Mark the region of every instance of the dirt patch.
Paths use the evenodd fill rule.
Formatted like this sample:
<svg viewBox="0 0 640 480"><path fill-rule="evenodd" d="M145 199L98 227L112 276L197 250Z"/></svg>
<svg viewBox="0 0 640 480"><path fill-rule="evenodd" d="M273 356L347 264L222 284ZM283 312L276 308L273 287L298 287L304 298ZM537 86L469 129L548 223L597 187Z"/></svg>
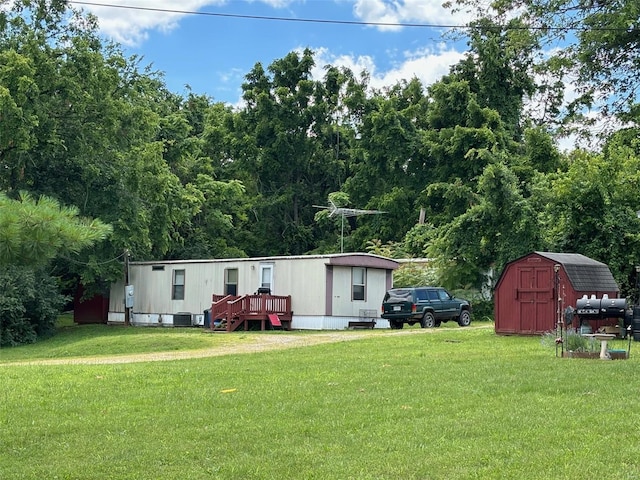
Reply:
<svg viewBox="0 0 640 480"><path fill-rule="evenodd" d="M407 330L369 333L345 332L318 333L302 334L298 332L291 335L284 334L272 335L254 335L250 337L248 342L217 346L205 349L160 352L107 356L100 356L73 358L43 359L28 361L20 361L4 363L0 363L0 366L31 365L65 365L78 364L85 365L137 363L142 362L169 361L185 359L204 358L235 354L243 354L308 346L329 343L358 340L383 335L403 335L428 334L451 331L447 329L409 329ZM487 326L467 327L468 328L488 328ZM219 335L227 335L223 333Z"/></svg>

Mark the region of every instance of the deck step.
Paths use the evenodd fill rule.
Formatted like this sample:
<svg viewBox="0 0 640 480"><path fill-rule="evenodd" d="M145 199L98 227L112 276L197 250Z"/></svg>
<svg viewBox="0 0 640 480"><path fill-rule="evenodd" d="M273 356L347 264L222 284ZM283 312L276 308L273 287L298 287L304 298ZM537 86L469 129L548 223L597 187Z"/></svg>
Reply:
<svg viewBox="0 0 640 480"><path fill-rule="evenodd" d="M282 324L277 314L268 314L268 317L272 327L278 327L282 328Z"/></svg>

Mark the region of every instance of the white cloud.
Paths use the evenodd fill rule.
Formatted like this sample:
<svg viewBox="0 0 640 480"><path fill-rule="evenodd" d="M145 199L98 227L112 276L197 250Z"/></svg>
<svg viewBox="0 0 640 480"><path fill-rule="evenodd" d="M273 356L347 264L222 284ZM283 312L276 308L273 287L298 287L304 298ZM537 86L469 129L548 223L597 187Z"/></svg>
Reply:
<svg viewBox="0 0 640 480"><path fill-rule="evenodd" d="M353 11L356 17L365 22L378 23L389 23L393 24L417 22L435 25L462 25L471 19L470 14L463 12L452 13L450 9L442 7L443 0L356 0ZM396 30L402 27L378 26L382 30Z"/></svg>
<svg viewBox="0 0 640 480"><path fill-rule="evenodd" d="M348 55L334 55L326 48L314 48L314 55L315 65L312 71L313 78L319 80L323 78L325 73L325 67L329 65L337 67L345 67L349 69L359 78L364 69L372 76L377 68L372 57L367 55L354 56ZM300 48L296 50L301 54L304 49Z"/></svg>
<svg viewBox="0 0 640 480"><path fill-rule="evenodd" d="M395 67L386 71L378 71L375 61L371 56L352 56L346 55L334 56L325 48L315 49L316 66L313 74L314 78L322 78L324 74L324 67L329 64L336 66L343 66L348 68L358 76L365 69L370 77L370 87L377 89L391 86L402 80L410 80L415 77L426 87L439 80L449 72L450 67L458 62L465 53L454 50L451 46L441 45L435 50L426 48L410 52L405 52L403 61L399 62Z"/></svg>
<svg viewBox="0 0 640 480"><path fill-rule="evenodd" d="M149 30L158 30L168 32L176 28L180 19L187 14L179 12L195 12L207 6L222 6L231 4L231 0L182 0L178 3L174 0L157 0L153 2L146 0L110 0L107 6L75 4L75 7L91 12L98 17L101 31L116 42L131 46L139 45L147 39ZM440 25L464 24L470 18L468 14L460 12L454 13L442 7L442 0L356 0L353 7L353 12L356 19L367 22L396 24L401 23L419 22ZM275 8L285 8L300 0L247 0L251 2L262 3ZM402 27L390 25L376 27L382 30L398 30ZM121 8L126 6L135 8Z"/></svg>
<svg viewBox="0 0 640 480"><path fill-rule="evenodd" d="M14 0L9 0L5 3L0 3L0 12L6 11L10 11L13 6L15 2Z"/></svg>
<svg viewBox="0 0 640 480"><path fill-rule="evenodd" d="M312 78L316 80L322 80L326 72L325 67L329 65L336 67L345 67L352 71L356 77L360 78L364 70L370 76L369 87L379 90L393 85L402 80L408 81L415 77L419 79L425 88L437 81L444 75L448 73L451 66L459 61L463 54L442 45L440 50L434 51L426 49L405 53L406 60L393 69L384 72L378 71L374 58L367 55L356 56L344 55L334 55L326 48L314 48L314 55L315 65L312 70ZM241 108L245 105L241 98L231 105L235 108ZM299 47L296 51L301 54L305 48Z"/></svg>
<svg viewBox="0 0 640 480"><path fill-rule="evenodd" d="M354 12L355 16L365 22L369 22L394 24L401 23L401 19L398 11L394 6L386 4L383 0L358 0L354 6ZM382 30L399 30L401 27L387 26L378 26Z"/></svg>
<svg viewBox="0 0 640 480"><path fill-rule="evenodd" d="M441 79L444 75L448 74L451 66L459 62L465 53L457 51L450 46L446 46L442 43L436 50L428 48L418 50L411 52L405 52L405 60L401 63L395 69L387 71L382 77L376 77L375 82L379 87L392 85L403 79L408 80L414 77L418 78L424 86L428 86ZM376 86L372 78L372 86Z"/></svg>
<svg viewBox="0 0 640 480"><path fill-rule="evenodd" d="M156 29L167 33L177 27L179 20L186 15L178 12L196 11L206 5L220 5L226 3L226 0L181 0L178 6L174 0L155 0L151 6L147 0L111 0L108 5L118 5L135 8L126 8L109 6L83 5L75 5L75 7L81 8L97 16L99 20L99 28L103 34L124 45L133 46L141 44L147 39L149 30Z"/></svg>
<svg viewBox="0 0 640 480"><path fill-rule="evenodd" d="M143 43L148 37L148 30L157 30L168 33L177 27L180 19L189 14L179 12L196 12L207 6L223 6L229 4L230 0L182 0L178 3L174 0L156 0L152 2L145 0L109 0L108 6L88 5L78 4L74 6L90 12L98 17L101 32L118 43L129 46L137 46ZM291 4L295 0L248 0L252 1L258 1L274 8L282 8ZM126 6L134 8L122 8ZM123 7L112 7L114 5Z"/></svg>

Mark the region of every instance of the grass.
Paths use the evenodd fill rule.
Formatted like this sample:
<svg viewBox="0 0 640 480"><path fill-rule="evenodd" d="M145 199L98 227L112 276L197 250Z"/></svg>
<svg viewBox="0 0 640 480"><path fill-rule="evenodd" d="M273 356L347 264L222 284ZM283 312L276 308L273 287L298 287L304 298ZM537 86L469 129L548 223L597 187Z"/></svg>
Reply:
<svg viewBox="0 0 640 480"><path fill-rule="evenodd" d="M121 326L91 325L77 325L60 328L55 336L32 345L27 345L14 348L4 348L0 350L0 361L27 360L50 358L64 358L88 356L115 355L163 351L188 350L205 348L214 345L210 335L204 335L200 329L186 328L171 329L167 328L143 328L139 327L125 328Z"/></svg>
<svg viewBox="0 0 640 480"><path fill-rule="evenodd" d="M607 361L556 358L553 350L542 346L539 337L497 337L491 329L464 329L453 327L428 334L387 336L371 330L363 340L267 352L201 359L130 364L43 366L10 364L0 367L0 479L397 479L580 479L584 478L627 479L639 478L640 421L635 413L637 388L632 380L639 366L633 348L629 361ZM46 358L88 352L119 353L130 348L148 352L156 341L170 348L197 349L210 342L242 342L262 333L207 335L198 330L98 328L87 326L71 329L39 345L1 351L1 360ZM620 340L611 348L625 348Z"/></svg>
<svg viewBox="0 0 640 480"><path fill-rule="evenodd" d="M55 358L73 358L91 356L108 356L171 351L196 350L254 340L259 337L241 332L235 335L217 334L203 334L202 328L166 328L109 326L101 324L95 325L76 325L64 315L57 324L57 335L37 343L13 348L0 348L0 362L33 360Z"/></svg>

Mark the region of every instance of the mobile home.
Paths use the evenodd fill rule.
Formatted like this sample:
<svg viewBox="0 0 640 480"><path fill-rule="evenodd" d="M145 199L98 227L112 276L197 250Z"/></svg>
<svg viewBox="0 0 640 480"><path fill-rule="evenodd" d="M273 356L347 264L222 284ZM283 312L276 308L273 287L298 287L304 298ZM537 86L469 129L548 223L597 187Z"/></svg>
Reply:
<svg viewBox="0 0 640 480"><path fill-rule="evenodd" d="M387 321L379 318L379 311L384 292L392 286L392 275L399 263L385 257L363 253L346 253L342 254L199 260L144 262L129 262L129 292L132 297L130 322L134 325L175 326L205 325L205 311L211 307L213 295L249 295L260 291L278 295L290 296L293 315L291 325L292 329L342 329L347 327L350 321L366 318L375 321L378 328L388 327ZM125 323L125 279L111 286L108 319L110 324Z"/></svg>

